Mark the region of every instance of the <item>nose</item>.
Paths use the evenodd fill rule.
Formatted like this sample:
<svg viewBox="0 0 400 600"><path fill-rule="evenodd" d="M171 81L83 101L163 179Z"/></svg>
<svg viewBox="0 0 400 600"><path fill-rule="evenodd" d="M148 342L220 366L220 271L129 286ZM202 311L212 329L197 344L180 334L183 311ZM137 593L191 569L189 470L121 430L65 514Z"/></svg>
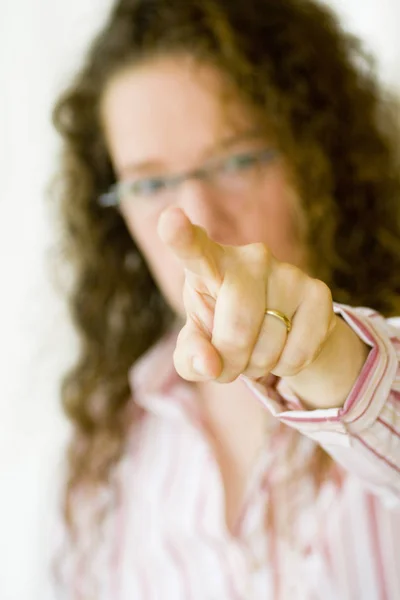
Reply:
<svg viewBox="0 0 400 600"><path fill-rule="evenodd" d="M179 190L176 205L183 209L193 223L202 227L206 230L209 236L216 241L227 244L229 239L232 239L235 229L234 215L229 209L229 201L207 181L192 179L183 183Z"/></svg>

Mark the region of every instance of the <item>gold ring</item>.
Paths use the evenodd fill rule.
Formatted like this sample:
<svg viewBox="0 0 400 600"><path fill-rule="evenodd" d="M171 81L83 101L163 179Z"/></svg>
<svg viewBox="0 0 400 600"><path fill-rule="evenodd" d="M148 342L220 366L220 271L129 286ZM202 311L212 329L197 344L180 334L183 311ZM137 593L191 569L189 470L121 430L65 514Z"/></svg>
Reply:
<svg viewBox="0 0 400 600"><path fill-rule="evenodd" d="M281 312L276 310L271 310L267 309L265 312L265 315L270 315L275 317L282 321L285 325L287 330L287 333L289 333L292 327L292 324L290 319L285 315Z"/></svg>

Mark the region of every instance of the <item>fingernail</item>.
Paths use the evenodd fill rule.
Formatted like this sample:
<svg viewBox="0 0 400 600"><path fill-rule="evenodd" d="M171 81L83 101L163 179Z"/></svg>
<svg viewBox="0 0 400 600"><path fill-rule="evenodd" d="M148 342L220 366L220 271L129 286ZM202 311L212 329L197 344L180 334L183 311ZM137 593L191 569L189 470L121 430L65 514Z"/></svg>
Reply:
<svg viewBox="0 0 400 600"><path fill-rule="evenodd" d="M199 356L194 356L192 360L192 365L197 374L204 376L207 375L207 369L203 358Z"/></svg>

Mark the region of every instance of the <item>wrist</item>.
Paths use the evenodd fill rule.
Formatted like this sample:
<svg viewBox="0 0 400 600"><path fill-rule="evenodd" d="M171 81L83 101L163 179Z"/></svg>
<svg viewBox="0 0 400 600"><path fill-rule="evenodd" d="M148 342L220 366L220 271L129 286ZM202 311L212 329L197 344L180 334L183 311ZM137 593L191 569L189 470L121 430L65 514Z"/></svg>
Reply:
<svg viewBox="0 0 400 600"><path fill-rule="evenodd" d="M329 338L326 342L321 352L313 363L294 376L285 378L286 382L296 395L300 397L305 406L310 409L338 408L342 407L354 384L359 376L367 358L370 349L341 317L336 314L336 325Z"/></svg>

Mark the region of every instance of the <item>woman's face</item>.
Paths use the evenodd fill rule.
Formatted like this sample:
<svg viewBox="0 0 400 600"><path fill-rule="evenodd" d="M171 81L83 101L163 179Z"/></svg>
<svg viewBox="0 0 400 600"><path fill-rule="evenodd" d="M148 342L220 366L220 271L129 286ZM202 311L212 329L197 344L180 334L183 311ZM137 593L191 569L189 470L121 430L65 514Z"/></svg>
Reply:
<svg viewBox="0 0 400 600"><path fill-rule="evenodd" d="M237 165L248 165L246 155L257 156L260 150L274 148L268 139L259 137L256 124L240 101L222 102L223 84L217 71L182 58L172 59L165 58L125 70L111 80L103 96L102 119L109 151L118 179L124 182L138 182L141 192L151 190L151 195L125 194L119 207L131 233L164 296L175 311L182 315L183 268L157 236L157 224L162 211L172 204L182 208L194 224L202 226L211 238L222 244L241 245L263 241L279 260L302 266L303 256L299 241L298 201L282 159L278 156L257 166L237 170ZM158 179L217 164L210 177L203 179L191 178L168 190L159 190ZM217 166L228 164L223 173ZM231 157L234 161L223 162Z"/></svg>

